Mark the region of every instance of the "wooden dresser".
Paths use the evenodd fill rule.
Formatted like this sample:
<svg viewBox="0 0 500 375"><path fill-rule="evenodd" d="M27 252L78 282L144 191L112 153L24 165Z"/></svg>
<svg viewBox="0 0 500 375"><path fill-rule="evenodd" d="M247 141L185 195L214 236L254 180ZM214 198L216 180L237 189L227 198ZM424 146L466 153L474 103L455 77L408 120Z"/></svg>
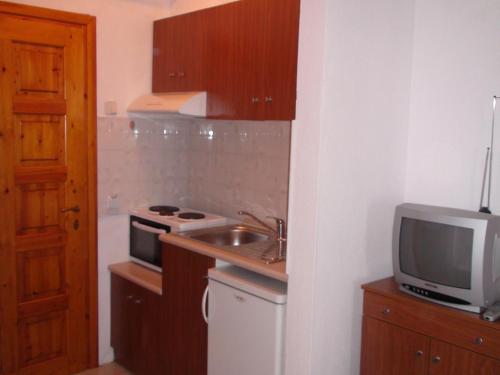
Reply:
<svg viewBox="0 0 500 375"><path fill-rule="evenodd" d="M500 375L500 322L491 323L480 319L479 315L441 306L412 296L400 291L392 277L364 285L363 329L361 363L361 375Z"/></svg>

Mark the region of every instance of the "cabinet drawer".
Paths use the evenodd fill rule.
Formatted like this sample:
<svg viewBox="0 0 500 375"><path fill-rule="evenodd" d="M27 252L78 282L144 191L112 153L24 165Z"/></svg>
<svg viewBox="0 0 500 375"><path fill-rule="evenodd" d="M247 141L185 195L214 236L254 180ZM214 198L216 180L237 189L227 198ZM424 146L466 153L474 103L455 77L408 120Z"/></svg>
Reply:
<svg viewBox="0 0 500 375"><path fill-rule="evenodd" d="M365 292L364 303L364 315L385 321L462 347L472 351L500 359L500 331L488 325L495 323L488 323L478 320L459 318L454 310L414 299L410 299L404 303L375 293Z"/></svg>

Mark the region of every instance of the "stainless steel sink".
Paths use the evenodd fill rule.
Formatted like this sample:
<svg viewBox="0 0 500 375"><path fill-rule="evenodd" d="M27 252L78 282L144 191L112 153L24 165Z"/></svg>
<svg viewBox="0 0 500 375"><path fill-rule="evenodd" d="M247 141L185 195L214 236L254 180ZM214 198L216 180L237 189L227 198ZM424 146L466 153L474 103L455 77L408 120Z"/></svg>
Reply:
<svg viewBox="0 0 500 375"><path fill-rule="evenodd" d="M254 230L242 225L236 225L234 226L224 227L205 231L205 233L193 234L189 235L190 238L218 246L239 246L256 242L270 240L270 236L268 234Z"/></svg>
<svg viewBox="0 0 500 375"><path fill-rule="evenodd" d="M286 257L278 255L283 253L283 249L284 243L279 243L276 238L275 234L268 231L243 224L238 224L227 226L208 228L177 233L179 235L184 236L197 241L203 242L217 248L248 258L259 260L267 264L284 261Z"/></svg>

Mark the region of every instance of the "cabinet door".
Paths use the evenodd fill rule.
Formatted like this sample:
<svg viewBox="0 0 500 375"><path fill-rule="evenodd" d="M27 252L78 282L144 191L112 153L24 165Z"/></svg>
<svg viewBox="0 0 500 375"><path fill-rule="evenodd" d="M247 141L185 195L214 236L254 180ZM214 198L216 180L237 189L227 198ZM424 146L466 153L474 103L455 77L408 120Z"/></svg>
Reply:
<svg viewBox="0 0 500 375"><path fill-rule="evenodd" d="M211 118L226 119L256 119L259 103L258 99L259 95L257 77L259 60L257 56L262 53L262 46L257 46L260 33L259 20L256 7L252 1L239 1L213 8L209 12L210 24L207 57L209 73L207 79L208 92L207 107L207 116Z"/></svg>
<svg viewBox="0 0 500 375"><path fill-rule="evenodd" d="M300 0L259 0L264 11L263 37L264 55L261 62L259 78L262 82L260 93L263 103L263 109L264 113L260 115L265 120L290 120L295 119L297 62L298 54L298 41Z"/></svg>
<svg viewBox="0 0 500 375"><path fill-rule="evenodd" d="M188 250L165 243L163 250L163 287L164 293L162 311L162 337L166 339L164 354L164 373L173 374L206 375L207 371L207 326L201 314L201 302L204 291L208 283L207 278L208 269L215 265L215 260Z"/></svg>
<svg viewBox="0 0 500 375"><path fill-rule="evenodd" d="M138 287L118 276L111 274L111 344L114 350L115 357L115 361L131 371L136 372L141 359L137 357L137 345L140 340L141 330L141 322L139 309L134 301L139 298Z"/></svg>
<svg viewBox="0 0 500 375"><path fill-rule="evenodd" d="M161 321L161 296L145 289L142 289L139 298L134 301L140 308L140 316L137 323L141 325L140 336L138 343L140 349L138 350L139 356L138 360L139 364L136 374L151 375L159 375L165 373L162 368L163 354L165 350L163 346L163 342L160 329Z"/></svg>
<svg viewBox="0 0 500 375"><path fill-rule="evenodd" d="M177 91L178 85L177 72L179 63L176 51L180 46L180 37L177 32L179 21L179 17L173 17L154 22L153 30L153 73L152 90L154 93L163 92L173 92Z"/></svg>
<svg viewBox="0 0 500 375"><path fill-rule="evenodd" d="M176 31L180 44L176 52L178 55L177 75L178 83L178 91L204 91L207 89L206 84L206 62L208 18L205 11L199 11L180 16Z"/></svg>
<svg viewBox="0 0 500 375"><path fill-rule="evenodd" d="M364 317L363 322L363 331L362 350L361 375L427 375L429 344L430 339L425 336L384 322L373 318Z"/></svg>
<svg viewBox="0 0 500 375"><path fill-rule="evenodd" d="M153 92L206 91L206 69L207 31L208 19L205 11L200 11L156 21L154 25L153 50Z"/></svg>
<svg viewBox="0 0 500 375"><path fill-rule="evenodd" d="M432 375L496 375L500 374L500 361L457 347L453 345L436 340L432 340L431 345L430 369L429 374Z"/></svg>

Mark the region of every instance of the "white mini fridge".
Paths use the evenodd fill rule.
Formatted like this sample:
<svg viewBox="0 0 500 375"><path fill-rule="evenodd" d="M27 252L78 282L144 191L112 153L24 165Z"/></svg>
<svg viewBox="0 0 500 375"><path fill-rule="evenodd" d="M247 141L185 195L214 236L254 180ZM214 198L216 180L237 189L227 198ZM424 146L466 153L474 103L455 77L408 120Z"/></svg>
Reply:
<svg viewBox="0 0 500 375"><path fill-rule="evenodd" d="M233 266L226 266L209 269L208 302L208 314L206 314L207 293L205 293L202 309L208 324L208 375L283 375L284 332L286 313L287 287L285 283Z"/></svg>

